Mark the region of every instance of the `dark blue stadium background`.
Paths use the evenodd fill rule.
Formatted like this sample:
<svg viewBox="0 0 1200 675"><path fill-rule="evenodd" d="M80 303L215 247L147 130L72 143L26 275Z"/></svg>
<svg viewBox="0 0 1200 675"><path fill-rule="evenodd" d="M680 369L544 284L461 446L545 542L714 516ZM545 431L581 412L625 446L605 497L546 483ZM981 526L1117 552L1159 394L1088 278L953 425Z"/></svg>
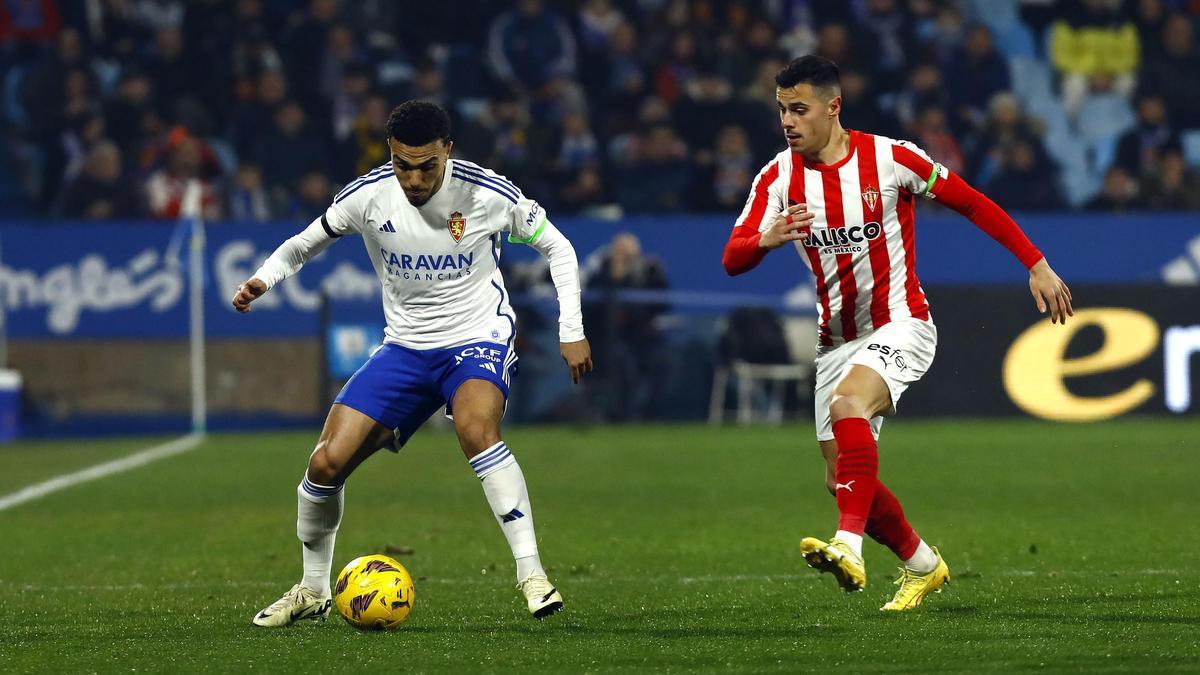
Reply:
<svg viewBox="0 0 1200 675"><path fill-rule="evenodd" d="M178 178L197 176L206 181L209 218L310 218L340 185L384 161L384 123L391 106L410 97L435 101L453 112L458 153L506 175L556 212L736 211L757 168L780 147L774 114L772 75L787 59L810 51L832 58L842 66L846 126L912 140L1007 207L1023 210L1082 209L1104 211L1195 209L1200 201L1196 169L1200 159L1200 63L1194 35L1198 4L1181 0L760 0L632 0L403 2L312 0L36 0L0 6L3 125L7 147L0 187L6 215L100 219L115 217L173 218L178 209Z"/></svg>

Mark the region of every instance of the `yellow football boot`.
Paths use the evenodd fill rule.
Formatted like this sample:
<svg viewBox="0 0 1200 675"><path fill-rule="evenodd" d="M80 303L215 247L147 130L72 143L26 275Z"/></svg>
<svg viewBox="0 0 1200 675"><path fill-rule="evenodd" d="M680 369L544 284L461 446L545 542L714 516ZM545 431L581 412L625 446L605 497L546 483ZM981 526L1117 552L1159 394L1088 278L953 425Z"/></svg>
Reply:
<svg viewBox="0 0 1200 675"><path fill-rule="evenodd" d="M867 583L864 561L846 543L834 538L827 543L812 537L804 537L800 544L800 550L809 566L823 573L828 572L832 574L841 588L848 592L862 591Z"/></svg>
<svg viewBox="0 0 1200 675"><path fill-rule="evenodd" d="M925 597L932 592L941 592L941 587L951 581L947 565L936 547L932 547L937 559L937 563L933 571L926 574L919 574L901 566L901 576L895 581L896 585L900 586L892 600L881 607L881 611L903 611L913 609L920 605Z"/></svg>

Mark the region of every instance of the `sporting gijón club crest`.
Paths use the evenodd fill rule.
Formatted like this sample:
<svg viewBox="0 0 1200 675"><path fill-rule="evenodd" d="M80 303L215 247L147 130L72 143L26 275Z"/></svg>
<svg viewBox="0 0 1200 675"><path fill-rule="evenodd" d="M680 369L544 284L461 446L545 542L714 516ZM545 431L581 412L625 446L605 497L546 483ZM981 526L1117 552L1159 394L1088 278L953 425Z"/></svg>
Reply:
<svg viewBox="0 0 1200 675"><path fill-rule="evenodd" d="M867 206L869 211L874 211L880 195L879 191L874 186L868 186L867 189L862 192L862 197Z"/></svg>
<svg viewBox="0 0 1200 675"><path fill-rule="evenodd" d="M465 231L466 220L461 212L455 211L450 214L448 221L448 229L455 242L459 242L463 236Z"/></svg>

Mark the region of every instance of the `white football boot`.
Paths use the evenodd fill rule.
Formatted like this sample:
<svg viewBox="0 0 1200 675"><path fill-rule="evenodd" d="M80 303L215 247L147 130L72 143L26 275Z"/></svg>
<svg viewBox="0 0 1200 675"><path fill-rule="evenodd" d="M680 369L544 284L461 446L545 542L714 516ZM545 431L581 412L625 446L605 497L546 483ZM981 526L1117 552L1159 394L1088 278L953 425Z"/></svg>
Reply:
<svg viewBox="0 0 1200 675"><path fill-rule="evenodd" d="M562 597L544 574L532 574L517 584L517 588L524 594L530 613L539 620L563 610L564 606Z"/></svg>
<svg viewBox="0 0 1200 675"><path fill-rule="evenodd" d="M332 599L327 589L322 595L297 583L279 599L258 613L253 619L253 623L258 626L275 627L285 626L303 620L323 620L328 614L332 605Z"/></svg>

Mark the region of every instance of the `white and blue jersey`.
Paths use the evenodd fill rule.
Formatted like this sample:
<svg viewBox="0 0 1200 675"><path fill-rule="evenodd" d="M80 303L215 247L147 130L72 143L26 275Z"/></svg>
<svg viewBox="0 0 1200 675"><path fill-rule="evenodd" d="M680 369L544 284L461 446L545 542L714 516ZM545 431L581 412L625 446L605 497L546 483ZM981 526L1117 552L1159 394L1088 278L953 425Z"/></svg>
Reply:
<svg viewBox="0 0 1200 675"><path fill-rule="evenodd" d="M455 390L467 379L483 379L494 383L507 400L511 378L516 372L517 358L513 345L517 325L499 267L501 238L506 232L515 240L532 240L545 219L544 211L509 181L474 164L449 159L440 189L422 207L411 205L388 163L350 183L337 195L322 221L331 237L360 232L382 285L386 321L385 342L347 383L335 401L362 412L395 432L397 446L402 445L428 417L443 405L450 415Z"/></svg>
<svg viewBox="0 0 1200 675"><path fill-rule="evenodd" d="M304 262L346 234L361 234L381 283L386 326L384 343L348 382L336 400L395 430L400 445L442 404L450 410L456 388L470 378L493 382L506 398L518 361L513 346L517 324L499 267L502 236L513 242L528 243L548 258L560 302L559 332L562 343L583 340L577 260L570 244L547 219L544 210L503 177L469 162L449 160L439 189L422 207L411 205L388 163L348 184L321 217L279 247L254 275L270 288L300 269Z"/></svg>
<svg viewBox="0 0 1200 675"><path fill-rule="evenodd" d="M506 235L513 241L533 241L546 221L545 211L505 178L469 162L449 159L441 186L427 203L417 208L409 202L388 163L348 184L335 198L322 220L332 238L352 233L361 234L368 253L381 282L386 323L385 342L415 349L449 348L485 339L511 345L517 325L499 268L501 237Z"/></svg>

